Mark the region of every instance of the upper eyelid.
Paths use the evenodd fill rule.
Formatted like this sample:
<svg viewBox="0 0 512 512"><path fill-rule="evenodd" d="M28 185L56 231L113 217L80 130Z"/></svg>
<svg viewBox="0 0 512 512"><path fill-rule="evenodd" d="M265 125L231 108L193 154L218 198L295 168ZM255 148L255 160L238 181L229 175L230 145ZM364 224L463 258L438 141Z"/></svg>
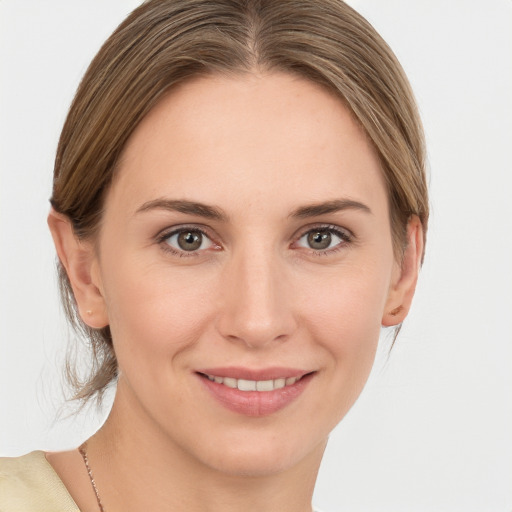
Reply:
<svg viewBox="0 0 512 512"><path fill-rule="evenodd" d="M297 232L296 239L298 239L310 232L315 230L315 229L319 230L323 229L328 231L330 230L334 232L339 232L340 234L344 234L348 235L351 239L355 237L354 233L348 228L333 224L325 223L316 223L302 228Z"/></svg>
<svg viewBox="0 0 512 512"><path fill-rule="evenodd" d="M213 241L216 237L211 234L209 229L205 226L196 224L184 224L165 228L159 231L155 237L158 240L164 240L177 233L188 230L193 231L197 231L201 233Z"/></svg>

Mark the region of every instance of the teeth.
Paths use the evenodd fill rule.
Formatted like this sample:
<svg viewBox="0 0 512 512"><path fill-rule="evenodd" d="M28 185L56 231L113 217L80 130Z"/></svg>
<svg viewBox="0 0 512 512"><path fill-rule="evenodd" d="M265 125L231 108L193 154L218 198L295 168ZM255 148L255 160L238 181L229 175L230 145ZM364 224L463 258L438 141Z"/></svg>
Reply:
<svg viewBox="0 0 512 512"><path fill-rule="evenodd" d="M256 384L256 390L259 391L272 391L274 388L274 381L272 380L267 380L265 381L257 381Z"/></svg>
<svg viewBox="0 0 512 512"><path fill-rule="evenodd" d="M237 388L237 379L226 377L227 378L223 378L223 380L222 384L226 385L228 387L233 388Z"/></svg>
<svg viewBox="0 0 512 512"><path fill-rule="evenodd" d="M238 379L238 383L237 386L239 390L244 391L256 391L256 381L247 380L243 379Z"/></svg>
<svg viewBox="0 0 512 512"><path fill-rule="evenodd" d="M254 380L238 379L227 377L223 377L211 375L205 375L209 380L226 386L234 389L236 388L241 391L271 391L295 384L301 377L278 378L273 380L255 381Z"/></svg>
<svg viewBox="0 0 512 512"><path fill-rule="evenodd" d="M286 383L286 379L284 378L281 378L274 380L274 388L277 389L285 387Z"/></svg>

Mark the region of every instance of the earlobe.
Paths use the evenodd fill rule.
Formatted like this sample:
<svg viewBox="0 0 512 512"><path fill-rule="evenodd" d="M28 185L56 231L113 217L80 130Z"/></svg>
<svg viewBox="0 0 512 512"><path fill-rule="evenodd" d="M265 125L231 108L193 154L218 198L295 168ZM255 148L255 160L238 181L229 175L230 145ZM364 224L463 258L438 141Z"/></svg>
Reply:
<svg viewBox="0 0 512 512"><path fill-rule="evenodd" d="M396 276L391 284L385 309L382 320L382 325L387 327L397 325L403 322L409 311L415 291L417 281L423 253L423 231L421 222L417 216L412 216L408 223L407 230L407 243L401 263L397 268Z"/></svg>
<svg viewBox="0 0 512 512"><path fill-rule="evenodd" d="M77 238L68 217L51 209L48 218L48 223L60 262L63 266L71 284L80 315L84 323L93 328L103 328L109 324L105 301L103 296L99 274L97 257L92 243L82 241Z"/></svg>

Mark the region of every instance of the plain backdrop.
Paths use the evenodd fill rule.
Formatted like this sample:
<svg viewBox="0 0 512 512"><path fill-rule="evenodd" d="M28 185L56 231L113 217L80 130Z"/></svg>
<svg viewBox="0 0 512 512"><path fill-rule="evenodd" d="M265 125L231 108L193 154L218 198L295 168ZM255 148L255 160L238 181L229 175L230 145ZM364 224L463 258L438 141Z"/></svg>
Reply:
<svg viewBox="0 0 512 512"><path fill-rule="evenodd" d="M319 478L315 499L319 507L332 512L512 512L512 202L511 157L512 135L512 0L361 0L351 2L379 31L395 51L412 82L424 121L428 145L432 214L426 257L415 303L388 361L384 342L369 383L359 401L332 435ZM76 446L104 420L105 412L66 417L70 410L63 407L62 370L67 344L71 336L62 318L56 291L55 256L46 224L54 155L59 133L76 86L98 47L130 10L139 4L138 0L0 0L0 455L18 455L34 449L62 449Z"/></svg>

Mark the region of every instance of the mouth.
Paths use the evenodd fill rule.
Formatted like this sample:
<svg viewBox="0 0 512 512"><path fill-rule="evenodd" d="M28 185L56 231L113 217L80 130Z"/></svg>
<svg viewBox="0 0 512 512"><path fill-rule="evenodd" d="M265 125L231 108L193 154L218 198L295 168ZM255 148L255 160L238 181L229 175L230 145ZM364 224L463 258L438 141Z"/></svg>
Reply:
<svg viewBox="0 0 512 512"><path fill-rule="evenodd" d="M196 372L204 386L218 403L233 412L247 416L266 416L274 413L286 407L297 399L304 391L314 376L316 371L306 372L302 370L284 369L250 370L238 368L203 370Z"/></svg>
<svg viewBox="0 0 512 512"><path fill-rule="evenodd" d="M275 379L263 380L252 380L229 377L224 377L216 375L206 374L201 374L209 380L218 384L220 384L232 389L237 389L243 392L255 391L260 392L268 392L294 385L298 381L307 374L296 377L279 377Z"/></svg>

